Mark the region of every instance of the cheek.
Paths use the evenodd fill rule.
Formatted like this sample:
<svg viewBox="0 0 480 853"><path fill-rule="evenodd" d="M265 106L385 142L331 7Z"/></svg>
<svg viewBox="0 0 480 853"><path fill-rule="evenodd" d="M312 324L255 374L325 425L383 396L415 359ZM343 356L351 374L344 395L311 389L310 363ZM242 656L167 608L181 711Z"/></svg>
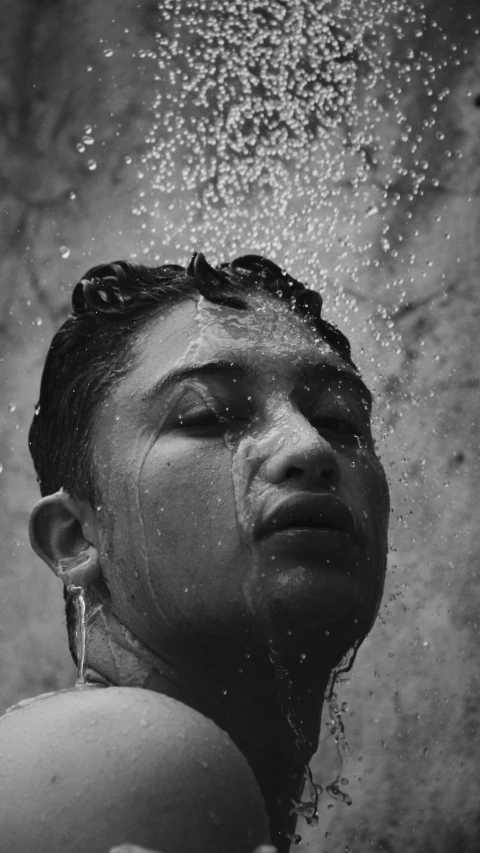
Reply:
<svg viewBox="0 0 480 853"><path fill-rule="evenodd" d="M353 461L345 461L344 466L345 481L350 483L355 504L361 515L360 521L365 528L369 528L372 521L375 528L379 525L383 528L388 521L389 505L389 497L388 486L383 468L377 457L370 452L360 452Z"/></svg>
<svg viewBox="0 0 480 853"><path fill-rule="evenodd" d="M137 488L131 476L120 482L117 491L115 525L110 561L121 588L117 591L116 598L129 613L132 606L154 633L162 625L169 625L176 633L200 629L204 626L211 632L213 624L230 626L244 612L242 580L247 562L245 548L238 526L232 475L232 454L224 444L212 442L199 444L195 449L185 448L186 442L171 442L167 446L158 441L146 456Z"/></svg>
<svg viewBox="0 0 480 853"><path fill-rule="evenodd" d="M169 444L167 454L161 442L153 448L143 469L140 486L140 509L145 538L148 562L155 564L159 562L168 569L169 576L177 575L189 583L200 573L204 578L207 572L212 578L225 571L225 563L233 558L239 543L232 474L232 463L230 451L222 443L210 442L185 450L185 442L173 439Z"/></svg>
<svg viewBox="0 0 480 853"><path fill-rule="evenodd" d="M390 508L390 500L388 483L386 477L383 467L378 459L375 457L369 468L370 474L368 478L368 487L369 501L371 508L371 517L372 525L374 525L386 547Z"/></svg>
<svg viewBox="0 0 480 853"><path fill-rule="evenodd" d="M362 532L366 551L369 557L376 580L376 584L382 587L386 566L388 548L389 494L388 486L383 467L377 458L371 454L362 454L356 465L354 481L354 498L357 508L357 516Z"/></svg>

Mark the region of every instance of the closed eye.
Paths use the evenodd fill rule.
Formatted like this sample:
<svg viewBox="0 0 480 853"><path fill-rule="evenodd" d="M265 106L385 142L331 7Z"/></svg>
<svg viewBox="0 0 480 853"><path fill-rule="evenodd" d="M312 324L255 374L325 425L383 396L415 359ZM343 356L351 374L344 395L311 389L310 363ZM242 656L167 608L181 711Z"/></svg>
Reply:
<svg viewBox="0 0 480 853"><path fill-rule="evenodd" d="M217 436L223 434L228 430L243 427L247 421L246 417L237 413L233 412L227 407L220 412L208 408L204 408L196 410L183 414L179 414L177 420L177 427L190 434L200 436Z"/></svg>
<svg viewBox="0 0 480 853"><path fill-rule="evenodd" d="M339 442L343 445L354 446L358 446L359 442L365 438L363 431L357 425L346 419L342 418L335 418L323 418L316 420L313 424L319 433L324 434L329 441Z"/></svg>
<svg viewBox="0 0 480 853"><path fill-rule="evenodd" d="M323 418L315 424L320 428L337 432L355 434L356 436L359 432L358 428L350 422L342 418Z"/></svg>

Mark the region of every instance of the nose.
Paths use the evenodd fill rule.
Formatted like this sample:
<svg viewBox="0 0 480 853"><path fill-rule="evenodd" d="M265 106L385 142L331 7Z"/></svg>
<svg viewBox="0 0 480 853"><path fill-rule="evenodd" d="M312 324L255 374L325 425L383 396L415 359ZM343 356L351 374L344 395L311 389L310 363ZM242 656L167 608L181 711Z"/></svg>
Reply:
<svg viewBox="0 0 480 853"><path fill-rule="evenodd" d="M337 488L340 478L340 469L336 453L330 444L300 412L290 412L288 418L282 418L281 426L278 422L271 435L270 451L263 465L263 474L266 480L273 485L279 485L289 482L296 483L304 488Z"/></svg>

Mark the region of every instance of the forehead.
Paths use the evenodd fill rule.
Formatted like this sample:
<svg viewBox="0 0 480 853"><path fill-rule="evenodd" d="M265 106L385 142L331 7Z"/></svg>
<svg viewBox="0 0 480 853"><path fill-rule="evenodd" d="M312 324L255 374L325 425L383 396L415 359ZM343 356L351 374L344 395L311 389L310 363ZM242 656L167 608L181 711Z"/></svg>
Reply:
<svg viewBox="0 0 480 853"><path fill-rule="evenodd" d="M165 314L154 317L139 334L135 348L135 364L132 369L136 382L148 383L175 368L215 358L254 364L260 370L279 370L283 373L311 362L324 361L351 376L357 375L353 368L344 361L326 341L316 335L310 324L305 323L304 318L290 309L288 305L272 297L267 298L248 295L249 310L241 310L214 304L203 298L189 300L173 307Z"/></svg>

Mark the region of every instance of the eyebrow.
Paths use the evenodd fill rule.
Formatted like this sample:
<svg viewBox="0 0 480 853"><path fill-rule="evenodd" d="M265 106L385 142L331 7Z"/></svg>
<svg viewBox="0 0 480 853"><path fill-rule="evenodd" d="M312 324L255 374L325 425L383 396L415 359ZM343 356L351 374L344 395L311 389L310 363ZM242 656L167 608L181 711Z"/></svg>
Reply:
<svg viewBox="0 0 480 853"><path fill-rule="evenodd" d="M175 385L190 378L198 378L216 376L231 380L242 379L258 380L258 374L251 363L247 362L243 363L222 359L205 362L193 362L185 366L176 367L159 378L142 396L142 402L149 402L171 390ZM306 361L300 364L300 372L304 382L330 379L339 382L345 381L348 386L363 399L370 412L373 402L372 394L359 375L347 369L323 362L313 363Z"/></svg>
<svg viewBox="0 0 480 853"><path fill-rule="evenodd" d="M148 402L172 389L175 385L190 378L200 378L218 375L226 378L235 379L239 378L243 379L252 376L253 372L249 366L243 366L236 362L225 360L214 360L207 362L194 362L184 366L180 366L171 370L158 379L142 396L142 401Z"/></svg>

